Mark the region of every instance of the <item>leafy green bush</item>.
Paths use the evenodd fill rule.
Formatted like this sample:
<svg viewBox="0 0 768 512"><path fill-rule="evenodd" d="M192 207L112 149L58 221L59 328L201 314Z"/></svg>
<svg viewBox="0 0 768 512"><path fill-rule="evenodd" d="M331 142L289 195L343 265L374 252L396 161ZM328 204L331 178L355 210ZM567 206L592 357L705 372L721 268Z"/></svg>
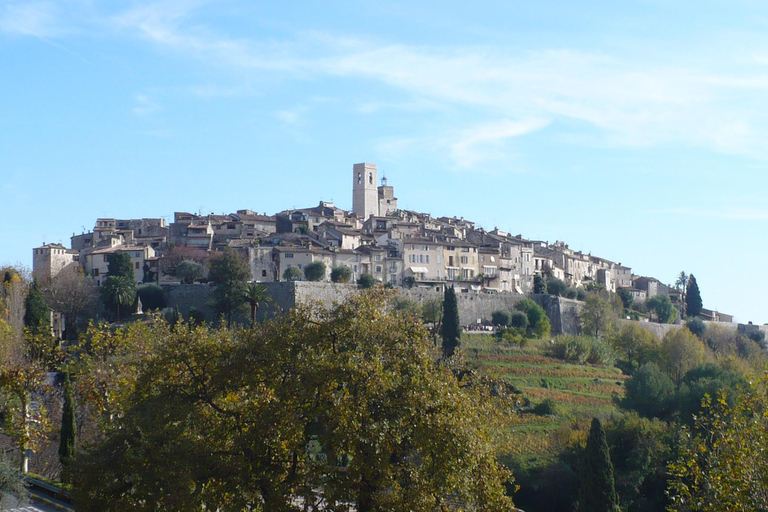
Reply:
<svg viewBox="0 0 768 512"><path fill-rule="evenodd" d="M528 319L528 334L534 336L541 338L548 336L551 328L549 320L544 309L528 297L515 304L515 310L525 313Z"/></svg>
<svg viewBox="0 0 768 512"><path fill-rule="evenodd" d="M335 283L347 283L351 280L352 272L348 266L342 265L331 268L331 281Z"/></svg>
<svg viewBox="0 0 768 512"><path fill-rule="evenodd" d="M316 282L324 280L326 273L326 264L322 261L315 261L308 264L304 268L304 275L307 280Z"/></svg>
<svg viewBox="0 0 768 512"><path fill-rule="evenodd" d="M706 330L706 325L702 320L698 318L694 318L686 322L686 327L696 336L701 339L703 335Z"/></svg>
<svg viewBox="0 0 768 512"><path fill-rule="evenodd" d="M370 288L374 286L376 282L374 277L370 274L362 274L357 282L359 287L363 289Z"/></svg>
<svg viewBox="0 0 768 512"><path fill-rule="evenodd" d="M568 288L567 284L561 280L556 278L550 278L547 283L547 292L551 295L561 296L565 293Z"/></svg>
<svg viewBox="0 0 768 512"><path fill-rule="evenodd" d="M554 400L550 398L546 398L532 409L533 413L540 416L557 415L558 411L557 405Z"/></svg>
<svg viewBox="0 0 768 512"><path fill-rule="evenodd" d="M136 291L138 296L142 303L143 310L147 311L152 310L157 310L165 308L167 304L166 298L162 288L158 285L154 284L144 284L138 286Z"/></svg>
<svg viewBox="0 0 768 512"><path fill-rule="evenodd" d="M510 325L511 319L511 313L507 310L503 309L501 310L497 310L492 312L491 317L491 321L494 326L501 327L505 327Z"/></svg>
<svg viewBox="0 0 768 512"><path fill-rule="evenodd" d="M615 353L611 343L607 340L586 336L578 336L562 335L556 337L550 347L550 354L552 357L582 364L611 365L615 362Z"/></svg>
<svg viewBox="0 0 768 512"><path fill-rule="evenodd" d="M520 311L515 311L511 313L509 325L514 328L524 333L528 327L528 317L524 312Z"/></svg>

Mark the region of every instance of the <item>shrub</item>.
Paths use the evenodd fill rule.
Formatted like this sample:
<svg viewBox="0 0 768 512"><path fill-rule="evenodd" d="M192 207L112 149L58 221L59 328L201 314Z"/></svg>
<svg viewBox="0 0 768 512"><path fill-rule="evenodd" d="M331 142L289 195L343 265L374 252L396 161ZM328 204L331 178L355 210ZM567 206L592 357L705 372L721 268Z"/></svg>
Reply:
<svg viewBox="0 0 768 512"><path fill-rule="evenodd" d="M198 309L193 305L189 310L189 323L193 325L199 325L205 322L205 316L203 312Z"/></svg>
<svg viewBox="0 0 768 512"><path fill-rule="evenodd" d="M528 317L524 312L520 311L515 311L511 313L509 325L514 328L524 333L528 327Z"/></svg>
<svg viewBox="0 0 768 512"><path fill-rule="evenodd" d="M663 418L668 414L674 394L674 382L654 363L647 363L635 372L631 378L626 381L626 393L622 403L625 408L633 409L643 416L651 418L656 417Z"/></svg>
<svg viewBox="0 0 768 512"><path fill-rule="evenodd" d="M763 345L765 341L765 333L760 330L753 330L745 334L749 339L761 345Z"/></svg>
<svg viewBox="0 0 768 512"><path fill-rule="evenodd" d="M551 356L556 358L583 364L612 365L615 361L615 354L611 343L604 339L600 339L587 336L573 336L563 335L555 338L549 349Z"/></svg>
<svg viewBox="0 0 768 512"><path fill-rule="evenodd" d="M148 311L151 310L158 310L166 307L166 298L162 288L158 285L154 284L145 284L137 286L137 294L142 304L143 309Z"/></svg>
<svg viewBox="0 0 768 512"><path fill-rule="evenodd" d="M550 398L546 398L541 402L534 407L532 411L535 414L540 416L553 415L557 415L557 405L554 400Z"/></svg>
<svg viewBox="0 0 768 512"><path fill-rule="evenodd" d="M283 274L283 278L287 281L295 281L301 279L302 275L302 270L297 267L291 266L285 269Z"/></svg>
<svg viewBox="0 0 768 512"><path fill-rule="evenodd" d="M696 336L701 339L703 335L706 330L706 326L702 320L698 318L694 318L686 322L686 327Z"/></svg>
<svg viewBox="0 0 768 512"><path fill-rule="evenodd" d="M497 310L492 312L491 317L491 321L494 326L501 327L505 327L510 325L511 319L511 313L507 310Z"/></svg>
<svg viewBox="0 0 768 512"><path fill-rule="evenodd" d="M350 268L344 265L332 267L331 274L331 281L335 283L347 283L351 280L352 272Z"/></svg>
<svg viewBox="0 0 768 512"><path fill-rule="evenodd" d="M326 273L326 264L322 261L315 261L308 264L304 268L304 275L307 280L316 282L324 280Z"/></svg>
<svg viewBox="0 0 768 512"><path fill-rule="evenodd" d="M203 266L201 263L191 260L184 260L176 265L174 275L184 284L191 284L202 276L203 272Z"/></svg>
<svg viewBox="0 0 768 512"><path fill-rule="evenodd" d="M565 291L563 295L565 297L569 299L576 299L578 295L578 292L573 288L568 287Z"/></svg>
<svg viewBox="0 0 768 512"><path fill-rule="evenodd" d="M586 300L586 299L588 295L586 291L582 288L579 288L575 291L577 291L577 297L576 295L577 300L583 301Z"/></svg>
<svg viewBox="0 0 768 512"><path fill-rule="evenodd" d="M551 278L547 283L547 292L551 295L561 296L565 293L568 287L565 282L561 280L556 278Z"/></svg>
<svg viewBox="0 0 768 512"><path fill-rule="evenodd" d="M542 338L549 335L550 329L550 323L545 311L532 300L526 297L515 305L515 310L524 312L527 316L528 320L528 334Z"/></svg>
<svg viewBox="0 0 768 512"><path fill-rule="evenodd" d="M374 286L376 282L374 277L370 274L362 274L357 282L359 287L362 289L366 289Z"/></svg>

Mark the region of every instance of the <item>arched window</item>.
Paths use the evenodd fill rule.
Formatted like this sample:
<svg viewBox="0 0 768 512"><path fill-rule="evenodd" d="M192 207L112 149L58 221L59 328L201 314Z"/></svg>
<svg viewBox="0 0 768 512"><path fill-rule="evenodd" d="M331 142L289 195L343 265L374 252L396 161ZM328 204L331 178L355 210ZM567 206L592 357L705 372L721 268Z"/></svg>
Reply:
<svg viewBox="0 0 768 512"><path fill-rule="evenodd" d="M361 173L358 173L357 178L358 185L359 184L363 183L362 182L362 177Z"/></svg>
<svg viewBox="0 0 768 512"><path fill-rule="evenodd" d="M369 173L369 184L373 184L373 178L372 173Z"/></svg>

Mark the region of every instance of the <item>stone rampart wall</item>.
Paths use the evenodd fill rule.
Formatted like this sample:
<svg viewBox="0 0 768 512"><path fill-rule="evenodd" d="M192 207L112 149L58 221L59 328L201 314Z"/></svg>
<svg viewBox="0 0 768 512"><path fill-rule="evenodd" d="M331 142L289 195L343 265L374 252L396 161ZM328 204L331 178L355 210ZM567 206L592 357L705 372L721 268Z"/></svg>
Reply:
<svg viewBox="0 0 768 512"><path fill-rule="evenodd" d="M327 305L341 302L359 291L356 285L319 282L271 282L265 283L275 304L261 306L257 318L262 319L272 316L278 311L286 311L298 304L314 300ZM509 293L457 293L461 325L468 326L490 319L492 312L501 309L513 310L516 304L526 296ZM582 303L575 300L541 294L529 296L544 309L550 319L553 334L579 334L579 323L578 316ZM205 315L206 321L213 322L218 320L209 304L212 298L210 292L212 288L204 283L191 285L163 285L170 307L178 307L181 314L188 318L190 308L194 306ZM415 301L420 304L433 299L442 300L443 293L432 288L422 288L404 289L400 288L398 293ZM650 322L637 322L638 325L650 331L659 338L663 338L666 333L672 330L682 328L680 324L661 324ZM705 324L714 324L745 334L752 330L760 330L768 336L768 326L742 324L719 322L705 322ZM247 311L238 316L237 321L247 322L249 319Z"/></svg>

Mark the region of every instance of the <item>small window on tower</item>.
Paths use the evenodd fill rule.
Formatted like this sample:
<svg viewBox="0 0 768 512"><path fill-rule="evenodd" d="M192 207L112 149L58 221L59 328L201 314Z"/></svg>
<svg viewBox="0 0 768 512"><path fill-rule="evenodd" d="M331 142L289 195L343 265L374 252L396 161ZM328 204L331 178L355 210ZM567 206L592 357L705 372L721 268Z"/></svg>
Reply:
<svg viewBox="0 0 768 512"><path fill-rule="evenodd" d="M373 184L373 178L372 173L369 173L369 184Z"/></svg>
<svg viewBox="0 0 768 512"><path fill-rule="evenodd" d="M358 185L359 184L363 183L362 182L362 177L361 173L358 173L357 178Z"/></svg>

